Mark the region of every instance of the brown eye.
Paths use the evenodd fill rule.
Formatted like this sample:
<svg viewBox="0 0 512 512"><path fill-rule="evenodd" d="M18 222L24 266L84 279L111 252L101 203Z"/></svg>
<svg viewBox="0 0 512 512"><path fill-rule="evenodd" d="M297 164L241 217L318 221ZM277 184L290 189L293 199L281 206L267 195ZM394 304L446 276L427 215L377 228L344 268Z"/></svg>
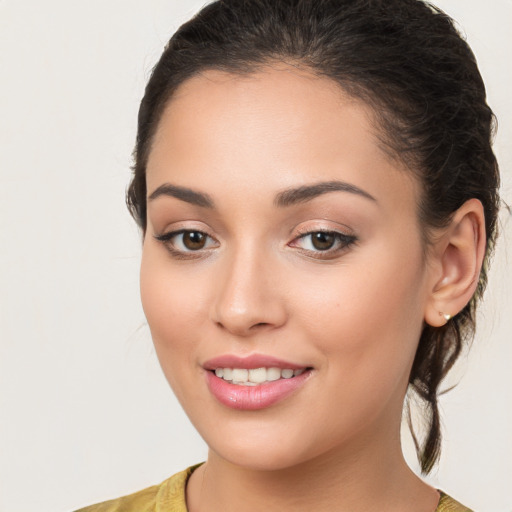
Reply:
<svg viewBox="0 0 512 512"><path fill-rule="evenodd" d="M162 243L174 256L180 255L180 257L188 254L190 255L195 252L199 254L213 248L218 247L218 243L210 236L204 232L196 230L184 230L173 231L159 235L154 235L156 239Z"/></svg>
<svg viewBox="0 0 512 512"><path fill-rule="evenodd" d="M292 247L296 247L311 257L319 259L335 259L345 253L357 240L356 236L334 231L311 231L301 235L289 244Z"/></svg>
<svg viewBox="0 0 512 512"><path fill-rule="evenodd" d="M203 249L206 244L207 239L207 235L201 232L195 231L187 231L182 234L182 242L185 247L190 250L198 250Z"/></svg>
<svg viewBox="0 0 512 512"><path fill-rule="evenodd" d="M326 232L317 232L311 234L311 242L313 247L318 250L322 251L328 250L332 248L336 242L336 238L335 234Z"/></svg>

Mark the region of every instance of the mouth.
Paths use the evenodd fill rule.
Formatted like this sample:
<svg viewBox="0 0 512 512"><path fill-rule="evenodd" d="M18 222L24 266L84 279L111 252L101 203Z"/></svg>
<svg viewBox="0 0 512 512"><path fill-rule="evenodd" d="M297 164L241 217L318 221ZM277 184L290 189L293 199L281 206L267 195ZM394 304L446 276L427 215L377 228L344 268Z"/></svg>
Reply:
<svg viewBox="0 0 512 512"><path fill-rule="evenodd" d="M311 368L302 368L298 369L271 367L263 367L250 369L242 368L219 367L209 371L215 374L219 378L234 385L247 386L258 386L263 384L277 381L283 379L290 379L294 377L298 377Z"/></svg>
<svg viewBox="0 0 512 512"><path fill-rule="evenodd" d="M309 379L313 373L313 367L288 362L268 356L254 354L247 357L241 357L233 355L220 356L209 361L203 365L205 372L207 386L212 395L222 404L232 409L252 411L264 409L284 400L300 391Z"/></svg>

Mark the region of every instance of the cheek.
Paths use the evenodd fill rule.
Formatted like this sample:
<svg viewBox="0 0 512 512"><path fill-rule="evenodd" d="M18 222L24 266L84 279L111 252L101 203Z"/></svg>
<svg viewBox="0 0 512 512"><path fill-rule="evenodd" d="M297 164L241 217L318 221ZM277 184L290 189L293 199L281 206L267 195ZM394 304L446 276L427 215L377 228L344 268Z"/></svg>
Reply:
<svg viewBox="0 0 512 512"><path fill-rule="evenodd" d="M160 246L156 246L152 240L145 240L143 249L140 276L140 286L142 305L151 330L157 334L168 330L172 332L180 325L189 325L189 331L192 326L188 324L190 317L196 317L201 312L201 305L205 303L203 295L205 291L201 284L201 278L198 273L186 268L181 267L170 261L170 257ZM188 332L184 330L182 334Z"/></svg>
<svg viewBox="0 0 512 512"><path fill-rule="evenodd" d="M194 281L183 272L173 271L166 254L162 256L161 252L145 246L143 250L140 279L142 305L150 328L153 341L161 366L167 379L178 395L178 383L186 379L188 375L181 375L181 370L186 367L195 366L193 358L193 349L198 342L196 333L200 323L205 321L207 314L204 306L205 302L201 294L201 288L194 285Z"/></svg>
<svg viewBox="0 0 512 512"><path fill-rule="evenodd" d="M349 262L329 281L316 280L306 296L297 296L297 301L302 301L296 308L303 311L303 330L307 330L322 351L327 365L337 367L337 371L350 377L347 381L347 386L381 386L388 381L389 387L401 383L410 370L423 324L422 280L424 276L423 267L412 254L409 261L404 261L402 252L397 248L393 251L376 251L380 258L359 259Z"/></svg>

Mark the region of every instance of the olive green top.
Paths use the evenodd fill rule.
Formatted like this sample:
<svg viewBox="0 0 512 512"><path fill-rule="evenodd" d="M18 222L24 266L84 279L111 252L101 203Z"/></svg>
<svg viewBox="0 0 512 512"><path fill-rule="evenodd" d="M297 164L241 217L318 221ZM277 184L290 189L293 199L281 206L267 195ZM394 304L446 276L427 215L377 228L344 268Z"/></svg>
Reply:
<svg viewBox="0 0 512 512"><path fill-rule="evenodd" d="M198 466L196 465L174 475L160 484L145 489L130 495L80 509L75 512L187 512L185 496L185 489L188 478ZM456 501L447 495L440 491L441 497L436 512L471 512L471 510Z"/></svg>

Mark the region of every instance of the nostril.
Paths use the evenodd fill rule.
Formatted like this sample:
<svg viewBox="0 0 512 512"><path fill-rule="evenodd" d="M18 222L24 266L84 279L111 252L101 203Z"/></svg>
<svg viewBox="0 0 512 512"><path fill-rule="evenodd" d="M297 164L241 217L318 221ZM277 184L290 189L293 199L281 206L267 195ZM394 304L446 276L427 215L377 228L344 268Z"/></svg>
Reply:
<svg viewBox="0 0 512 512"><path fill-rule="evenodd" d="M252 326L252 328L263 327L267 326L270 324L263 322L259 322L261 323L258 323Z"/></svg>

